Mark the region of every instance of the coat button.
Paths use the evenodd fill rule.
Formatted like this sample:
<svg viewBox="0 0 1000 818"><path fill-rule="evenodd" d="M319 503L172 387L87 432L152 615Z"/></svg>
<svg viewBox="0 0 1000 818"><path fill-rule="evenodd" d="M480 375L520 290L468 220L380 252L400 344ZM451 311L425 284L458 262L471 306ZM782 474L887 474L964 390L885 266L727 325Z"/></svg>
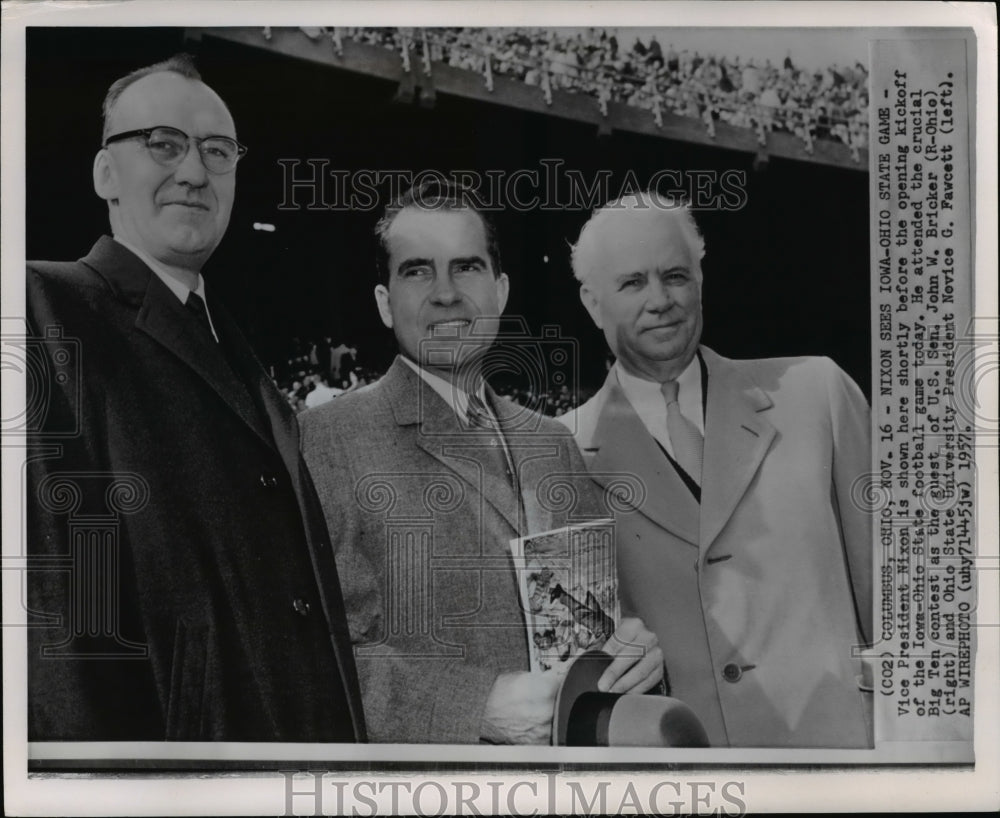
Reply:
<svg viewBox="0 0 1000 818"><path fill-rule="evenodd" d="M734 683L740 680L743 672L740 666L735 663L728 663L723 669L722 676L727 682Z"/></svg>
<svg viewBox="0 0 1000 818"><path fill-rule="evenodd" d="M278 480L274 475L266 473L262 473L259 478L259 481L262 487L267 488L273 488L277 486Z"/></svg>
<svg viewBox="0 0 1000 818"><path fill-rule="evenodd" d="M310 607L309 602L301 598L297 598L293 600L293 608L300 616L305 617L309 616Z"/></svg>

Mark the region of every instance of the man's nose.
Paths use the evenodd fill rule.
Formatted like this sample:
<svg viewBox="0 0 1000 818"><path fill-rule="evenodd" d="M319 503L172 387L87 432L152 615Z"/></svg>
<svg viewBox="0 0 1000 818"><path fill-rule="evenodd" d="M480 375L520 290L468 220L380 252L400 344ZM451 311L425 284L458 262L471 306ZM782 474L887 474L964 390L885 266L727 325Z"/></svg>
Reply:
<svg viewBox="0 0 1000 818"><path fill-rule="evenodd" d="M174 173L175 179L179 184L186 184L196 187L204 186L207 182L208 172L203 162L199 149L194 141L190 139L187 152L181 160Z"/></svg>
<svg viewBox="0 0 1000 818"><path fill-rule="evenodd" d="M670 309L674 302L673 295L669 287L665 285L661 279L657 276L652 276L649 287L646 308L652 312L662 312Z"/></svg>
<svg viewBox="0 0 1000 818"><path fill-rule="evenodd" d="M436 277L432 294L432 299L435 303L445 305L452 304L460 300L461 295L450 274L445 273Z"/></svg>

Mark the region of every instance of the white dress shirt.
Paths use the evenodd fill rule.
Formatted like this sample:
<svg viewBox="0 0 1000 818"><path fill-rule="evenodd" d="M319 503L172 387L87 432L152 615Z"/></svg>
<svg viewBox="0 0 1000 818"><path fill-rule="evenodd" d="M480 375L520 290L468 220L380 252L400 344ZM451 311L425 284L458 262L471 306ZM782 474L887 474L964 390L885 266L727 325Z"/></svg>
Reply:
<svg viewBox="0 0 1000 818"><path fill-rule="evenodd" d="M447 380L418 365L404 355L400 355L403 361L415 371L452 409L458 416L462 428L468 428L468 416L469 398L467 393ZM500 443L510 476L517 487L517 478L515 465L510 449L497 419L489 402L486 398L485 390L481 380L476 391L480 401L492 420L491 424Z"/></svg>
<svg viewBox="0 0 1000 818"><path fill-rule="evenodd" d="M647 380L627 373L619 361L614 365L617 379L625 395L649 432L666 450L674 458L674 451L667 428L667 412L665 399L661 391L659 382ZM682 415L696 426L704 437L704 428L701 366L697 354L677 379L678 387L678 404Z"/></svg>
<svg viewBox="0 0 1000 818"><path fill-rule="evenodd" d="M163 265L146 253L115 234L114 240L132 252L144 262L171 291L175 294L182 304L186 304L188 297L192 290L169 273ZM203 276L199 271L197 288L193 292L200 296L205 305L210 327L215 340L219 341L211 316L211 312L207 301Z"/></svg>
<svg viewBox="0 0 1000 818"><path fill-rule="evenodd" d="M421 377L446 403L456 413L463 424L467 421L469 401L468 394L457 386L427 369L418 365L404 355L400 355L403 361ZM495 422L496 420L489 403L486 399L485 391L481 382L476 393Z"/></svg>

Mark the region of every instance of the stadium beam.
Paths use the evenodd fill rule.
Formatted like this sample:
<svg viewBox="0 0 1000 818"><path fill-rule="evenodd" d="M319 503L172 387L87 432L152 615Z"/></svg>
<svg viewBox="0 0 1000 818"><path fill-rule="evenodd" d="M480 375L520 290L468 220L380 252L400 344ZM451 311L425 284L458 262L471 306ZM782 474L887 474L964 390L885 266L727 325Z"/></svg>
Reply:
<svg viewBox="0 0 1000 818"><path fill-rule="evenodd" d="M868 172L868 151L861 148L857 161L848 146L834 140L816 139L810 153L802 140L789 133L769 132L763 147L754 129L737 127L721 121L715 123L715 135L711 136L702 121L662 111L662 125L658 125L651 111L623 103L609 102L606 117L601 112L598 99L588 94L553 89L551 103L547 103L543 89L495 72L492 77L493 90L488 90L485 76L471 70L453 67L441 62L432 62L433 93L462 97L592 124L599 133L612 129L740 151L758 156L762 151L769 156L834 166L859 172ZM319 65L399 82L406 76L400 52L343 37L339 54L330 36L311 37L297 28L272 28L266 38L261 27L186 28L185 37L206 47L214 39L240 44L290 58L309 61ZM419 52L411 52L411 69L417 73L416 84L421 85Z"/></svg>

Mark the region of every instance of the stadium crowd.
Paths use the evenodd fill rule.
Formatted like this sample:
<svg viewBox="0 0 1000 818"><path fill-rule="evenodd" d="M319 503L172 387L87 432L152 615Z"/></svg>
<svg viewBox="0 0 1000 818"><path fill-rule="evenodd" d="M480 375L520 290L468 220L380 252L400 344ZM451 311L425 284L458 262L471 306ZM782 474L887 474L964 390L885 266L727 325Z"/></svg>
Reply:
<svg viewBox="0 0 1000 818"><path fill-rule="evenodd" d="M814 139L838 140L851 148L854 155L868 144L868 72L864 65L845 66L833 65L820 71L796 68L789 54L780 65L732 56L704 54L667 43L665 47L654 36L646 43L638 39L629 46L619 43L615 34L593 28L570 34L557 29L521 28L348 28L333 31L335 41L345 36L402 52L408 65L411 48L428 66L432 60L483 74L490 88L494 72L541 87L550 101L553 88L595 95L603 111L611 100L649 109L660 124L665 111L702 121L712 136L717 121L755 130L762 144L770 130L794 134L811 150Z"/></svg>
<svg viewBox="0 0 1000 818"><path fill-rule="evenodd" d="M378 379L380 373L359 365L357 358L357 348L331 336L326 336L315 341L305 342L297 337L290 339L287 352L280 363L271 365L269 369L276 386L295 412L312 407Z"/></svg>

